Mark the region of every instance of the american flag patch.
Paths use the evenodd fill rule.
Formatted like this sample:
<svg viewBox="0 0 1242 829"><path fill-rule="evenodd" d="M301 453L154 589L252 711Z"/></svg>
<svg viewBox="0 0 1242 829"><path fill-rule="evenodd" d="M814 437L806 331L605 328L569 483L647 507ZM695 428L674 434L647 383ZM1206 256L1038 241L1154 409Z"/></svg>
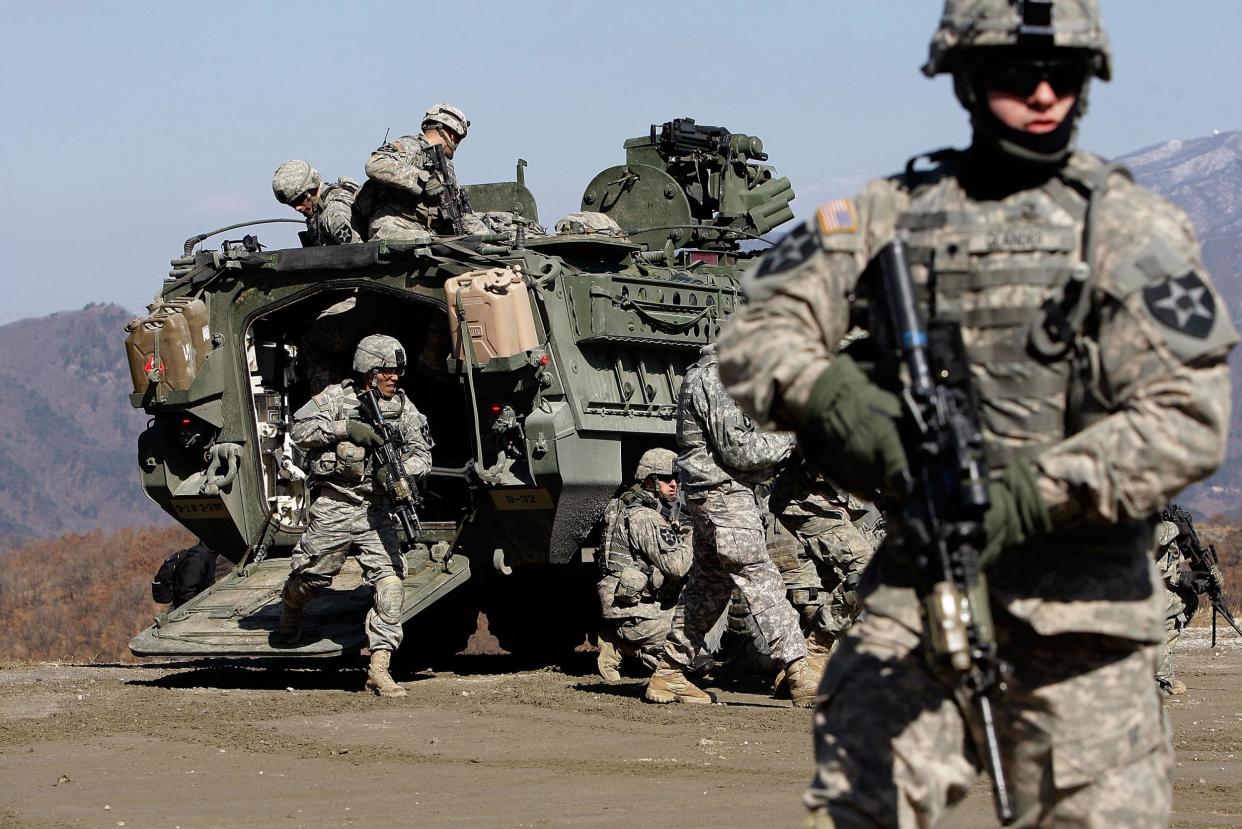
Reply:
<svg viewBox="0 0 1242 829"><path fill-rule="evenodd" d="M837 233L849 233L856 232L857 228L856 212L853 202L847 199L838 199L826 203L820 206L817 212L819 229L821 234L826 235Z"/></svg>

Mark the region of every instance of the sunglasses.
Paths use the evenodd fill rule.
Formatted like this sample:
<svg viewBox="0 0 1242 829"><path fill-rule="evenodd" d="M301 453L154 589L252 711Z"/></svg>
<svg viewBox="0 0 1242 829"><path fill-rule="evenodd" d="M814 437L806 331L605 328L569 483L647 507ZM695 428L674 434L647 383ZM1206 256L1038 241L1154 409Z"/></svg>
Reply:
<svg viewBox="0 0 1242 829"><path fill-rule="evenodd" d="M378 374L394 375L400 377L404 375L405 369L401 367L382 367L375 370Z"/></svg>
<svg viewBox="0 0 1242 829"><path fill-rule="evenodd" d="M1020 60L999 60L983 65L981 79L983 87L988 90L1011 94L1023 98L1031 97L1042 82L1047 81L1057 96L1062 97L1080 92L1087 79L1088 65L1080 60L1046 60L1024 59Z"/></svg>

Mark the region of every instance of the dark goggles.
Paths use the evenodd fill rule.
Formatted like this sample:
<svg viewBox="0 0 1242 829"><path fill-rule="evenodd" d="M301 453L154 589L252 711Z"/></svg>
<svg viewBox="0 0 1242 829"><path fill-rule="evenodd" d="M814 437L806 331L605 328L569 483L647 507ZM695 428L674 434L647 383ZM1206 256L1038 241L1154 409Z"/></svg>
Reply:
<svg viewBox="0 0 1242 829"><path fill-rule="evenodd" d="M1081 92L1089 73L1089 66L1085 61L1077 60L998 59L985 63L981 69L980 81L984 89L1011 94L1023 98L1029 98L1043 81L1047 81L1056 95L1062 97Z"/></svg>
<svg viewBox="0 0 1242 829"><path fill-rule="evenodd" d="M403 376L405 372L405 368L403 367L381 367L376 369L377 373L392 375L395 375L399 377Z"/></svg>

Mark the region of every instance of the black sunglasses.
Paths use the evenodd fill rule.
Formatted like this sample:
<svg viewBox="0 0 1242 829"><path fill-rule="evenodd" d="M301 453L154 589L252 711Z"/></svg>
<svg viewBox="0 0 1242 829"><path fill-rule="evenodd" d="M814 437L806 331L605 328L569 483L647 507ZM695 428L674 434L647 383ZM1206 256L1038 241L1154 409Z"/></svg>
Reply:
<svg viewBox="0 0 1242 829"><path fill-rule="evenodd" d="M382 367L375 369L378 374L396 375L398 377L404 376L405 371L404 367Z"/></svg>
<svg viewBox="0 0 1242 829"><path fill-rule="evenodd" d="M1013 60L993 60L982 67L981 81L984 89L1012 94L1022 98L1029 98L1043 81L1047 81L1057 96L1062 97L1080 92L1087 79L1089 69L1086 63L1080 60L1045 60L1029 59Z"/></svg>

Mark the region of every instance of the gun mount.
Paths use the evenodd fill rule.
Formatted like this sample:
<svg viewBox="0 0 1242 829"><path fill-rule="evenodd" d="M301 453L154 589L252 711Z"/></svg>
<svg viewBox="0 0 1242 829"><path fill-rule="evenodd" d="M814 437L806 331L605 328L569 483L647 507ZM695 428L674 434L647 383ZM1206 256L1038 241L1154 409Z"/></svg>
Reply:
<svg viewBox="0 0 1242 829"><path fill-rule="evenodd" d="M626 140L626 164L605 169L590 182L582 197L581 210L609 214L634 241L656 250L671 242L674 247L726 251L738 251L741 240L759 237L794 217L789 204L795 196L789 178L776 178L774 167L759 163L768 160L759 137L733 133L722 127L699 125L688 117L652 126L648 135Z"/></svg>

